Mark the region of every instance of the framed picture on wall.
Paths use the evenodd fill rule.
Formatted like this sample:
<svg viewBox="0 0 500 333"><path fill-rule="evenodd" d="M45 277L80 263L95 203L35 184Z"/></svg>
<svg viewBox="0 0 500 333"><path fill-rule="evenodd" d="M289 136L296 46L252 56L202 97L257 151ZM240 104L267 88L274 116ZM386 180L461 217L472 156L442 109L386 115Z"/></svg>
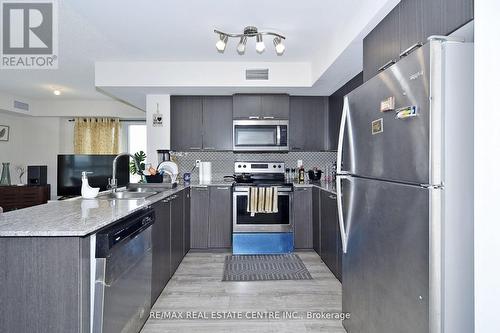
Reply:
<svg viewBox="0 0 500 333"><path fill-rule="evenodd" d="M0 141L8 141L9 139L9 134L10 130L9 126L4 125L0 125Z"/></svg>

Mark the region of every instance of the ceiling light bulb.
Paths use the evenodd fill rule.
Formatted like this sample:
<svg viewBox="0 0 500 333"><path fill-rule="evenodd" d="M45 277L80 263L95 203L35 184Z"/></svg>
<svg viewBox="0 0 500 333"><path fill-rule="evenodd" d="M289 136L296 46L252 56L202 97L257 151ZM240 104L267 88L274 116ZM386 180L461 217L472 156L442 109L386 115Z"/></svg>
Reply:
<svg viewBox="0 0 500 333"><path fill-rule="evenodd" d="M265 50L265 45L263 41L262 36L263 35L259 34L257 36L256 51L259 53L263 53Z"/></svg>
<svg viewBox="0 0 500 333"><path fill-rule="evenodd" d="M273 41L275 46L275 48L277 55L282 56L285 50L285 46L281 38L277 37L275 37Z"/></svg>
<svg viewBox="0 0 500 333"><path fill-rule="evenodd" d="M217 41L216 46L217 50L222 53L223 53L227 44L228 38L228 36L226 35L220 34L220 39Z"/></svg>
<svg viewBox="0 0 500 333"><path fill-rule="evenodd" d="M239 43L237 47L237 51L240 55L244 54L246 46L247 38L246 36L242 36Z"/></svg>
<svg viewBox="0 0 500 333"><path fill-rule="evenodd" d="M61 95L61 91L59 90L55 90L53 91L54 95L58 96Z"/></svg>

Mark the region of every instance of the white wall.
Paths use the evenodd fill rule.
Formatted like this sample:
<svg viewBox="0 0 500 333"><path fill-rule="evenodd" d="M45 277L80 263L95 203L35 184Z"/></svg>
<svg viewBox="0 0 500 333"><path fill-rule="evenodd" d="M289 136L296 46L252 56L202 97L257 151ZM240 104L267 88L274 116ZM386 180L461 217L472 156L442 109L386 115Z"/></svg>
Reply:
<svg viewBox="0 0 500 333"><path fill-rule="evenodd" d="M500 188L500 176L499 172L500 158L500 132L498 128L500 121L500 111L498 106L500 87L500 67L499 63L500 45L498 36L500 31L500 21L497 16L500 11L500 0L481 1L475 1L475 122L474 126L475 136L474 142L475 148L475 196L474 200L475 214L475 331L479 333L489 333L500 332L500 216L499 212Z"/></svg>
<svg viewBox="0 0 500 333"><path fill-rule="evenodd" d="M146 100L146 112L147 120L146 118L147 130L147 150L148 152L147 161L153 165L158 165L158 160L156 151L160 149L170 149L170 95L147 95ZM153 127L153 116L157 111L157 104L159 107L159 113L163 115L163 126L159 127Z"/></svg>
<svg viewBox="0 0 500 333"><path fill-rule="evenodd" d="M55 197L57 190L57 155L59 151L60 138L59 135L59 119L52 117L31 117L0 113L0 124L10 126L10 136L8 142L0 142L0 162L10 162L11 166L10 171L12 183L18 183L18 179L16 171L16 166L39 165L48 165L48 181L51 185L51 196ZM26 174L23 178L23 183L26 183Z"/></svg>
<svg viewBox="0 0 500 333"><path fill-rule="evenodd" d="M145 119L145 114L143 111L125 104L121 102L113 100L62 100L36 100L32 102L32 110L31 115L36 116L73 117L78 116L84 117L89 116L116 117L124 118L141 119Z"/></svg>
<svg viewBox="0 0 500 333"><path fill-rule="evenodd" d="M10 138L8 142L0 142L0 162L11 162L11 178L13 183L17 183L18 179L15 166L20 165L24 166L31 165L48 165L48 181L51 185L51 197L56 198L57 188L57 154L70 154L74 152L73 145L74 123L67 120L80 116L118 117L128 119L144 119L146 114L142 111L119 102L111 100L29 100L6 94L0 93L0 124L10 126ZM29 115L12 108L14 99L30 103L30 110ZM122 151L127 151L123 139L120 146ZM23 178L23 182L26 183L26 174ZM126 129L124 124L121 129Z"/></svg>

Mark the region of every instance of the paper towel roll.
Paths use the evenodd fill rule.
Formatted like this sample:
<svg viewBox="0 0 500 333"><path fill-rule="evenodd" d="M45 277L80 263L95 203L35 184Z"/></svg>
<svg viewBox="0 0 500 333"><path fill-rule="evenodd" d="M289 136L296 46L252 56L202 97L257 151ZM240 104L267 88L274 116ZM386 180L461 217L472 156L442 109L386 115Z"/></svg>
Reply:
<svg viewBox="0 0 500 333"><path fill-rule="evenodd" d="M199 179L200 183L207 183L211 182L211 174L212 176L211 167L211 162L200 162L199 167Z"/></svg>

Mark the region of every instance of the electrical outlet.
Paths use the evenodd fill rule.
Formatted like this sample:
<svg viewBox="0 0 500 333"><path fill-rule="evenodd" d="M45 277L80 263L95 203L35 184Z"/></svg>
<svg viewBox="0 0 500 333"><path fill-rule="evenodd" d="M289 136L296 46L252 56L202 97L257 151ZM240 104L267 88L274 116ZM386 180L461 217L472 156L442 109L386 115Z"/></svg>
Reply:
<svg viewBox="0 0 500 333"><path fill-rule="evenodd" d="M198 168L201 162L201 160L196 160L195 163Z"/></svg>

